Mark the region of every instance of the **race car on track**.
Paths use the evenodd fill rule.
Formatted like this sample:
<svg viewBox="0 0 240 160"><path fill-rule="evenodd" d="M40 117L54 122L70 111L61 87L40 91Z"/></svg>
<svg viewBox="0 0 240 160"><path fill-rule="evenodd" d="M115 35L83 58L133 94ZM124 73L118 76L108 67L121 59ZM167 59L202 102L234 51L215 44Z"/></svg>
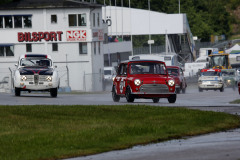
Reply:
<svg viewBox="0 0 240 160"><path fill-rule="evenodd" d="M32 91L48 91L52 97L57 97L59 85L60 85L60 80L57 72L53 66L53 63L50 55L40 54L26 54L21 56L20 57L18 63L16 66L17 68L14 73L13 84L13 85L15 92L15 96L19 96L21 95L21 91L28 91L29 93Z"/></svg>
<svg viewBox="0 0 240 160"><path fill-rule="evenodd" d="M199 92L202 92L204 90L220 90L220 92L223 92L224 90L224 83L222 75L221 69L202 69L200 75L199 79L198 80L198 84Z"/></svg>
<svg viewBox="0 0 240 160"><path fill-rule="evenodd" d="M114 102L119 102L120 97L126 97L127 102L133 102L137 98L152 99L154 103L158 103L160 98L167 98L170 103L175 103L177 96L175 92L175 82L173 78L169 76L166 67L165 63L161 61L151 60L129 60L131 61L122 62L119 66L117 70L117 74L113 81L112 92L112 97Z"/></svg>

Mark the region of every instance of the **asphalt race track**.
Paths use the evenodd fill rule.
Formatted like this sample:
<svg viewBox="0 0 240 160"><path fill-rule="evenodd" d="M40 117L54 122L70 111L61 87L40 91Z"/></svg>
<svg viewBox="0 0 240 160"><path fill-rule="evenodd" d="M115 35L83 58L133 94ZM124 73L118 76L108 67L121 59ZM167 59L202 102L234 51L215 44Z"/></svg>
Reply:
<svg viewBox="0 0 240 160"><path fill-rule="evenodd" d="M118 151L114 151L91 156L68 159L69 160L147 160L200 160L240 160L240 128L225 132L215 133L183 139L174 140L161 143L145 145L146 146L136 146L130 149ZM192 85L187 88L186 94L178 94L176 104L169 104L167 99L160 99L160 102L155 104L152 100L138 99L132 104L140 104L153 105L157 107L165 106L174 107L178 106L191 108L195 109L216 111L219 112L225 112L240 115L240 105L229 104L229 102L240 98L237 89L234 91L233 89L227 88L223 92L217 91L208 91L198 92L197 86ZM1 105L34 105L38 104L45 105L121 105L128 104L125 98L121 98L120 102L116 103L112 101L110 90L102 93L80 94L59 94L57 98L52 98L49 93L39 94L36 93L32 94L24 93L19 97L15 97L13 93L0 93L0 99Z"/></svg>

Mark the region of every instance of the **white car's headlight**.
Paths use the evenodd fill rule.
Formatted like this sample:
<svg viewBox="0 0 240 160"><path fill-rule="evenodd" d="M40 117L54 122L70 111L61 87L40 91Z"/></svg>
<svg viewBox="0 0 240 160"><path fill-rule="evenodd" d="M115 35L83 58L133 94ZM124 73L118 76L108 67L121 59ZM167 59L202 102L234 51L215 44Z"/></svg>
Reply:
<svg viewBox="0 0 240 160"><path fill-rule="evenodd" d="M51 76L47 76L46 79L48 81L52 81L52 77Z"/></svg>
<svg viewBox="0 0 240 160"><path fill-rule="evenodd" d="M138 86L142 83L141 82L139 79L135 79L134 82L135 85Z"/></svg>
<svg viewBox="0 0 240 160"><path fill-rule="evenodd" d="M169 86L174 86L175 83L174 80L169 80L168 83Z"/></svg>
<svg viewBox="0 0 240 160"><path fill-rule="evenodd" d="M27 79L27 77L25 76L21 76L21 80L23 81L26 81Z"/></svg>

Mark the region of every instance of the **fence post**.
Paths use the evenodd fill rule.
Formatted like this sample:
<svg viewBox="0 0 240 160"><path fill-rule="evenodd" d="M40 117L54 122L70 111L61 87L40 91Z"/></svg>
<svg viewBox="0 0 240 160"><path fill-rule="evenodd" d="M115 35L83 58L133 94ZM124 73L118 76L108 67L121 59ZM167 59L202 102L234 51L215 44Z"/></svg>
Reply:
<svg viewBox="0 0 240 160"><path fill-rule="evenodd" d="M9 68L11 74L10 75L10 82L11 80L10 88L10 92L12 92L13 86L13 84L12 71L10 67Z"/></svg>

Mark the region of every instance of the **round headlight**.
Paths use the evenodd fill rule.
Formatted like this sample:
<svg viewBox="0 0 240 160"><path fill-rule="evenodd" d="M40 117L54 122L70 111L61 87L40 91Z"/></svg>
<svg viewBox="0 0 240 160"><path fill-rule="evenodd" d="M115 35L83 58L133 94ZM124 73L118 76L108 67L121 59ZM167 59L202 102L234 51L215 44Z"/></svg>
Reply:
<svg viewBox="0 0 240 160"><path fill-rule="evenodd" d="M27 77L26 76L22 76L21 79L22 81L26 81L27 79Z"/></svg>
<svg viewBox="0 0 240 160"><path fill-rule="evenodd" d="M175 83L174 80L169 80L168 83L169 86L174 86Z"/></svg>
<svg viewBox="0 0 240 160"><path fill-rule="evenodd" d="M138 86L142 83L141 82L139 79L135 79L134 82L135 85Z"/></svg>
<svg viewBox="0 0 240 160"><path fill-rule="evenodd" d="M52 81L52 77L51 76L47 76L46 79L48 81Z"/></svg>

